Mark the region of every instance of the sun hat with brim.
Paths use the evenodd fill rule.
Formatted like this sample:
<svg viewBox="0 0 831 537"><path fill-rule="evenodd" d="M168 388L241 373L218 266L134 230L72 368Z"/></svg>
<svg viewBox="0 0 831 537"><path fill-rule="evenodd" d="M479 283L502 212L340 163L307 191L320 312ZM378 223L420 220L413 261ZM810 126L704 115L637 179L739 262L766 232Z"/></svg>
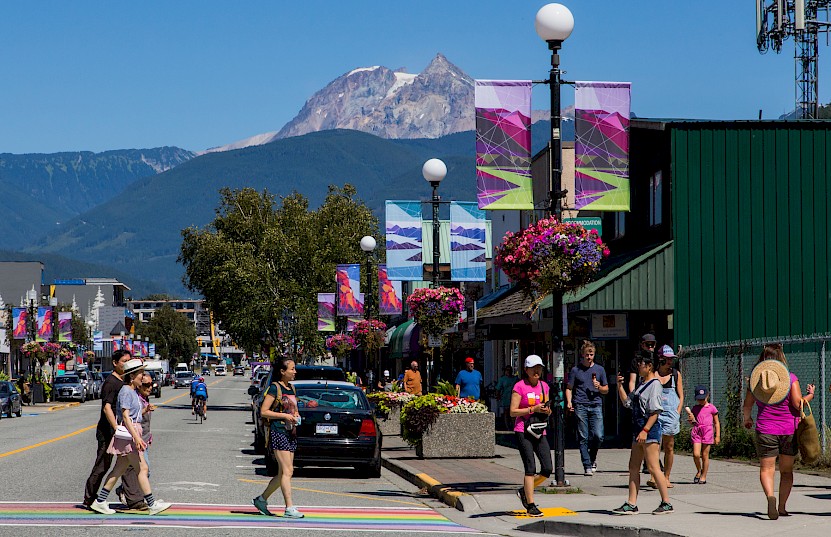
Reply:
<svg viewBox="0 0 831 537"><path fill-rule="evenodd" d="M128 375L145 369L145 365L143 361L144 360L136 359L135 358L130 360L125 364L124 369L124 374Z"/></svg>
<svg viewBox="0 0 831 537"><path fill-rule="evenodd" d="M789 371L786 365L778 360L768 359L757 364L752 371L750 377L750 385L751 391L756 399L761 402L767 404L777 404L783 401L787 396L790 390L791 382Z"/></svg>

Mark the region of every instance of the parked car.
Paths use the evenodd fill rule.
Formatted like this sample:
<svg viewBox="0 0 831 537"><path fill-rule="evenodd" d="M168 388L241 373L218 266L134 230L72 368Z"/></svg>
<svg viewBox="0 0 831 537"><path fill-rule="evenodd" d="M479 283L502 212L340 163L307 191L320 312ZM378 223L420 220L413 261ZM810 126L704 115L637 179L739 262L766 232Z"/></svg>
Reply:
<svg viewBox="0 0 831 537"><path fill-rule="evenodd" d="M148 371L148 373L151 377L153 381L151 392L156 398L161 398L161 378L163 374L161 371Z"/></svg>
<svg viewBox="0 0 831 537"><path fill-rule="evenodd" d="M298 448L294 458L295 466L355 467L365 477L379 477L381 473L381 456L382 436L376 422L375 414L362 390L350 383L343 381L308 380L292 382L297 394L298 409L302 419L297 429ZM276 475L278 464L271 450L265 454L267 471L271 475ZM259 408L256 408L255 426L259 423ZM265 430L258 435L264 440Z"/></svg>
<svg viewBox="0 0 831 537"><path fill-rule="evenodd" d="M85 368L81 369L77 369L73 374L77 376L82 384L84 385L86 392L86 400L95 399L94 383L91 372L90 372Z"/></svg>
<svg viewBox="0 0 831 537"><path fill-rule="evenodd" d="M103 375L99 372L92 372L93 395L94 399L100 399L101 395L101 391L103 384Z"/></svg>
<svg viewBox="0 0 831 537"><path fill-rule="evenodd" d="M344 372L341 368L332 366L312 365L296 365L297 374L296 375L295 380L321 380L342 381L346 381L346 377Z"/></svg>
<svg viewBox="0 0 831 537"><path fill-rule="evenodd" d="M180 371L176 373L176 377L174 385L174 389L182 387L189 388L194 377L194 373L190 371Z"/></svg>
<svg viewBox="0 0 831 537"><path fill-rule="evenodd" d="M1 419L4 413L10 418L15 416L20 417L22 416L22 399L15 385L9 381L0 381L0 417Z"/></svg>
<svg viewBox="0 0 831 537"><path fill-rule="evenodd" d="M214 375L217 376L226 376L227 374L226 366L224 365L217 365L214 370Z"/></svg>
<svg viewBox="0 0 831 537"><path fill-rule="evenodd" d="M233 369L233 376L244 376L245 372L244 368L241 366L235 366Z"/></svg>
<svg viewBox="0 0 831 537"><path fill-rule="evenodd" d="M88 396L87 390L85 385L77 375L63 375L55 379L54 386L55 400L64 400L68 399L77 400L82 403L87 400Z"/></svg>

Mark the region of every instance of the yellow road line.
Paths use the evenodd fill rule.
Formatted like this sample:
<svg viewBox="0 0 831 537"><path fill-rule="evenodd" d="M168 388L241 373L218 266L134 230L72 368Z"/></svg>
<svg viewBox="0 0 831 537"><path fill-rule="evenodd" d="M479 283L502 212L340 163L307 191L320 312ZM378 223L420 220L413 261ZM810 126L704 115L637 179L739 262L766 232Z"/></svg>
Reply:
<svg viewBox="0 0 831 537"><path fill-rule="evenodd" d="M48 440L35 444L0 454L0 458L23 452L32 449L60 441L85 432L94 428L98 425L96 424L78 430L68 434Z"/></svg>
<svg viewBox="0 0 831 537"><path fill-rule="evenodd" d="M347 497L383 502L388 502L423 507L423 503L410 502L401 500L396 500L363 495L351 493L342 493L312 489L294 486L292 486L292 490L297 490L316 493ZM269 480L254 480L238 478L238 481L250 483L263 484L269 483Z"/></svg>

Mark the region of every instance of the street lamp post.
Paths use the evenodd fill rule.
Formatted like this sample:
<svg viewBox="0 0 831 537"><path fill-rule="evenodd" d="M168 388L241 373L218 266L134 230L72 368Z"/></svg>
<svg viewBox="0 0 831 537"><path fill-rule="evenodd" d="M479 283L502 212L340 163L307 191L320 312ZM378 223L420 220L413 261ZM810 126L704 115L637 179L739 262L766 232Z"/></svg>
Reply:
<svg viewBox="0 0 831 537"><path fill-rule="evenodd" d="M49 298L49 303L51 311L51 325L52 331L49 339L53 342L59 342L59 327L57 310L58 300L55 296ZM53 385L56 376L57 364L60 356L53 355L52 360L52 370L51 374Z"/></svg>
<svg viewBox="0 0 831 537"><path fill-rule="evenodd" d="M28 307L27 322L27 333L28 337L27 342L37 341L36 340L37 312L36 303L38 299L38 293L33 287L25 293ZM28 367L32 369L32 373L34 373L34 365L30 362ZM18 371L21 370L19 366Z"/></svg>
<svg viewBox="0 0 831 537"><path fill-rule="evenodd" d="M422 169L423 177L432 187L432 196L431 200L432 208L433 240L432 273L432 287L436 289L439 285L440 273L440 265L439 261L440 255L440 232L439 209L442 200L438 194L438 188L441 182L447 174L447 168L444 162L439 159L433 158L425 162Z"/></svg>
<svg viewBox="0 0 831 537"><path fill-rule="evenodd" d="M86 323L88 330L88 345L87 350L88 350L94 353L94 331L95 323L92 319L88 319ZM90 360L91 363L87 364L90 370L94 370L95 361L95 357Z"/></svg>
<svg viewBox="0 0 831 537"><path fill-rule="evenodd" d="M560 102L561 76L559 52L563 43L570 35L574 27L574 17L568 8L560 4L552 3L544 6L536 13L535 28L540 38L546 41L551 52L551 68L549 73L551 134L549 146L550 175L549 210L551 215L560 221L562 216L562 200L566 193L562 188L561 106ZM563 317L562 313L563 297L561 292L555 292L552 297L553 301L552 356L556 362L555 372L555 401L553 417L554 424L555 480L557 486L565 486L564 467L564 426L563 387L564 367L562 361L562 331Z"/></svg>
<svg viewBox="0 0 831 537"><path fill-rule="evenodd" d="M364 310L366 319L371 320L377 312L375 306L377 303L377 294L374 288L374 282L377 281L377 275L373 273L373 269L372 262L373 252L377 245L376 239L368 235L363 237L360 242L360 247L366 254L366 291L364 294ZM371 358L375 363L376 369L380 371L380 358L376 355ZM368 386L367 392L373 391L375 386L371 382ZM369 362L370 356L367 355L367 361ZM368 364L371 370L373 365Z"/></svg>

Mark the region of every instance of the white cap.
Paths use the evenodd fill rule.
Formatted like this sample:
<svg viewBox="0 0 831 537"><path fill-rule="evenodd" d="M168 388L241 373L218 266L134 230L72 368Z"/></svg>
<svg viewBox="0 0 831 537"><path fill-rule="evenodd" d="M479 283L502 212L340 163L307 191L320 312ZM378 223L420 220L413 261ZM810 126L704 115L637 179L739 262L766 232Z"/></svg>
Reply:
<svg viewBox="0 0 831 537"><path fill-rule="evenodd" d="M388 376L390 375L389 370L384 370L383 373L384 376Z"/></svg>
<svg viewBox="0 0 831 537"><path fill-rule="evenodd" d="M527 368L537 366L537 365L542 366L543 362L541 357L537 355L528 355L525 360L525 367Z"/></svg>

